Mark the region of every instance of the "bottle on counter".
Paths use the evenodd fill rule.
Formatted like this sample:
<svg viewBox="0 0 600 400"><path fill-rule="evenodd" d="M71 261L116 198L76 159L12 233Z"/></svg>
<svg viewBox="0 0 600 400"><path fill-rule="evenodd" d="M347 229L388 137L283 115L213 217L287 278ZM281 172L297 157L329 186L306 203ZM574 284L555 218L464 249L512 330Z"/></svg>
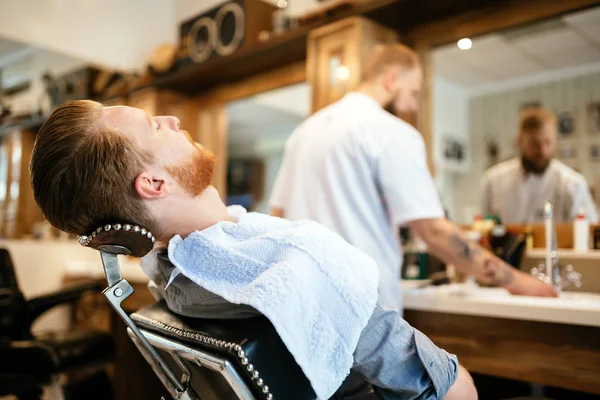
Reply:
<svg viewBox="0 0 600 400"><path fill-rule="evenodd" d="M477 214L475 217L472 228L472 230L480 233L483 237L487 237L496 224L492 216L488 215L485 216L481 214Z"/></svg>
<svg viewBox="0 0 600 400"><path fill-rule="evenodd" d="M526 246L526 250L528 251L532 249L533 249L534 245L533 236L532 226L527 225L524 230L524 234Z"/></svg>
<svg viewBox="0 0 600 400"><path fill-rule="evenodd" d="M574 250L581 252L587 252L589 249L589 221L583 212L580 210L574 222L573 230L574 234Z"/></svg>

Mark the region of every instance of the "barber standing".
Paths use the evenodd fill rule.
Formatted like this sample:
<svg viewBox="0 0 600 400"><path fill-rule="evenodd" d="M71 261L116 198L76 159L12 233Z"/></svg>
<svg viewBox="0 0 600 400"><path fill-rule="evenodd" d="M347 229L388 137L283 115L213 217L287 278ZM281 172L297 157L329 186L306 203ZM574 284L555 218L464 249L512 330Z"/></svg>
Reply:
<svg viewBox="0 0 600 400"><path fill-rule="evenodd" d="M371 256L380 267L380 297L384 304L402 309L402 298L399 284L402 256L397 226L407 225L426 242L431 252L464 273L474 275L486 283L506 287L511 293L545 296L556 296L554 289L531 276L512 268L476 244L468 241L460 229L446 219L435 187L427 166L425 144L419 132L409 124L395 116L417 111L422 80L422 70L417 54L405 46L398 44L378 45L368 59L362 82L357 91L349 93L340 100L316 113L300 125L287 141L283 160L270 200L271 214L293 220L312 219L339 233L342 237Z"/></svg>

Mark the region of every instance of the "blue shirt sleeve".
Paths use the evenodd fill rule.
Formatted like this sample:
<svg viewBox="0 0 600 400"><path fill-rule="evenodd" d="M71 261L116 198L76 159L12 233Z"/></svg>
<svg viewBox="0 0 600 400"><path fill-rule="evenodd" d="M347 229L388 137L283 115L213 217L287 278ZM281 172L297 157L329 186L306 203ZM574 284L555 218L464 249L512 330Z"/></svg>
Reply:
<svg viewBox="0 0 600 400"><path fill-rule="evenodd" d="M402 319L399 311L394 309L385 309L377 305L366 327L361 334L354 356L355 361L353 369L360 374L370 383L382 398L387 399L418 400L442 399L456 380L458 372L458 362L456 357L437 347L423 334L409 325L406 321Z"/></svg>

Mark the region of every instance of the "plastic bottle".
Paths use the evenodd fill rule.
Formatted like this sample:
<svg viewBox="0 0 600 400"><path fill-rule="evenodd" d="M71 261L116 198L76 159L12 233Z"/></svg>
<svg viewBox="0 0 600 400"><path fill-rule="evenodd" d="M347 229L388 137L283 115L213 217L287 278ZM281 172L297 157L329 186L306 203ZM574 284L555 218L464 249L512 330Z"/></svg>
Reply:
<svg viewBox="0 0 600 400"><path fill-rule="evenodd" d="M573 229L574 233L574 250L581 252L587 252L589 249L589 221L583 212L580 210L575 220Z"/></svg>

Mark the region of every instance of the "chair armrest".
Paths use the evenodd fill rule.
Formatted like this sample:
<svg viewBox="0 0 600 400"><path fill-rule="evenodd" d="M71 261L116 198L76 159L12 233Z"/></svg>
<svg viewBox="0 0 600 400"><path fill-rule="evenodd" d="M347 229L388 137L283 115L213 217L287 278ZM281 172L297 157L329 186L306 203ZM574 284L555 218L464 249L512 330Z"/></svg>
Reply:
<svg viewBox="0 0 600 400"><path fill-rule="evenodd" d="M31 324L42 314L52 308L67 303L71 303L79 299L84 294L88 292L101 292L104 288L104 286L98 282L91 282L89 283L81 284L74 286L49 294L41 296L28 300L26 305L27 311L27 317Z"/></svg>

